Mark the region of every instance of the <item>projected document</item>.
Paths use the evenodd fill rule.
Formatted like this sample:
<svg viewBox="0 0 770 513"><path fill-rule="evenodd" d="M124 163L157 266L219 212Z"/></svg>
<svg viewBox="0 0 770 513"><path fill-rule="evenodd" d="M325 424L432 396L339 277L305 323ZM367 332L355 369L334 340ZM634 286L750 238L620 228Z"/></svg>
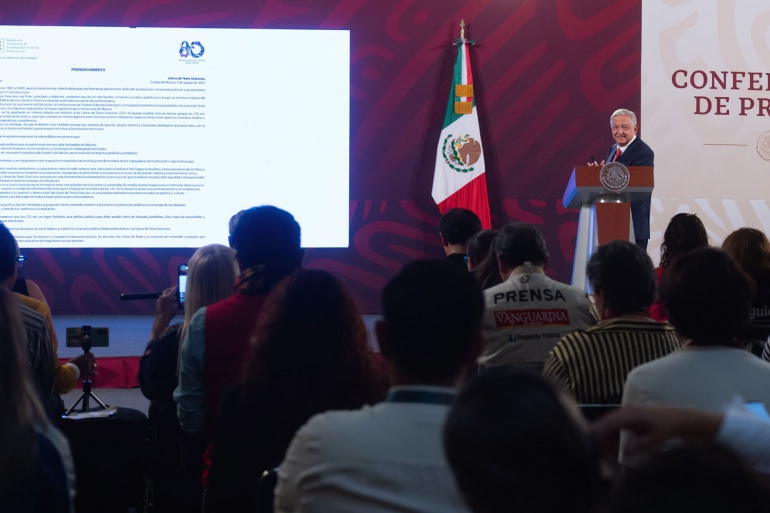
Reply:
<svg viewBox="0 0 770 513"><path fill-rule="evenodd" d="M304 247L346 247L348 243L349 183L349 31L335 31L1 26L0 31L0 216L24 248L87 247L197 247L212 243L226 243L228 218L240 210L268 203L290 211L301 224Z"/></svg>

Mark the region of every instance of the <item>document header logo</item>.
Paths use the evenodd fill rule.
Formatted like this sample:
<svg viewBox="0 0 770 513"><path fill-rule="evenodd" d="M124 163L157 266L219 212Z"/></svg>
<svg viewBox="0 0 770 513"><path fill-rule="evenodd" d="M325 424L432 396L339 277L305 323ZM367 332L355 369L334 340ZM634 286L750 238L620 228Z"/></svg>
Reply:
<svg viewBox="0 0 770 513"><path fill-rule="evenodd" d="M179 54L181 58L186 58L190 56L196 59L200 58L204 53L205 49L200 41L194 41L190 44L187 40L181 42L179 50Z"/></svg>

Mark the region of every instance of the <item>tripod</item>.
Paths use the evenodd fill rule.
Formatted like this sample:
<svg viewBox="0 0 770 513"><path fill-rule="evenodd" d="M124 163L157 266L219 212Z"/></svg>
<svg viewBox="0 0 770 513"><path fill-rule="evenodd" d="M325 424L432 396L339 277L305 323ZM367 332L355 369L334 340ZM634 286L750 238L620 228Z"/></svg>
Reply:
<svg viewBox="0 0 770 513"><path fill-rule="evenodd" d="M83 379L83 392L71 408L66 411L65 415L69 416L82 401L83 405L81 412L85 413L91 411L89 403L92 397L100 406L94 409L107 409L109 406L102 402L97 396L92 393L91 388L92 381L90 374ZM89 352L91 348L91 326L83 326L81 329L81 344L84 354Z"/></svg>

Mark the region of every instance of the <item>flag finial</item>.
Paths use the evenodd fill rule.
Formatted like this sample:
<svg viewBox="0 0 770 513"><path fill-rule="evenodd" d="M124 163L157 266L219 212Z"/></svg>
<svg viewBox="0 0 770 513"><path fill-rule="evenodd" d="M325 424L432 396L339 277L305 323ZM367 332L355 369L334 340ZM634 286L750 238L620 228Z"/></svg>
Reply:
<svg viewBox="0 0 770 513"><path fill-rule="evenodd" d="M461 19L460 26L461 30L460 37L453 42L454 45L469 44L473 45L476 42L473 40L469 40L465 38L465 27L466 25L464 19Z"/></svg>

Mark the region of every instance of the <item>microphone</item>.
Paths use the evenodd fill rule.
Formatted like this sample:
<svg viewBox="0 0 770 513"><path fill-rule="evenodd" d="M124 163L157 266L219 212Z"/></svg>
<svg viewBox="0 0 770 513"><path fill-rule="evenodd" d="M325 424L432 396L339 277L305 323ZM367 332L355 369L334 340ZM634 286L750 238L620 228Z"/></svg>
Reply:
<svg viewBox="0 0 770 513"><path fill-rule="evenodd" d="M143 300L156 299L161 296L162 292L153 292L149 293L127 294L120 294L120 301L137 300Z"/></svg>

